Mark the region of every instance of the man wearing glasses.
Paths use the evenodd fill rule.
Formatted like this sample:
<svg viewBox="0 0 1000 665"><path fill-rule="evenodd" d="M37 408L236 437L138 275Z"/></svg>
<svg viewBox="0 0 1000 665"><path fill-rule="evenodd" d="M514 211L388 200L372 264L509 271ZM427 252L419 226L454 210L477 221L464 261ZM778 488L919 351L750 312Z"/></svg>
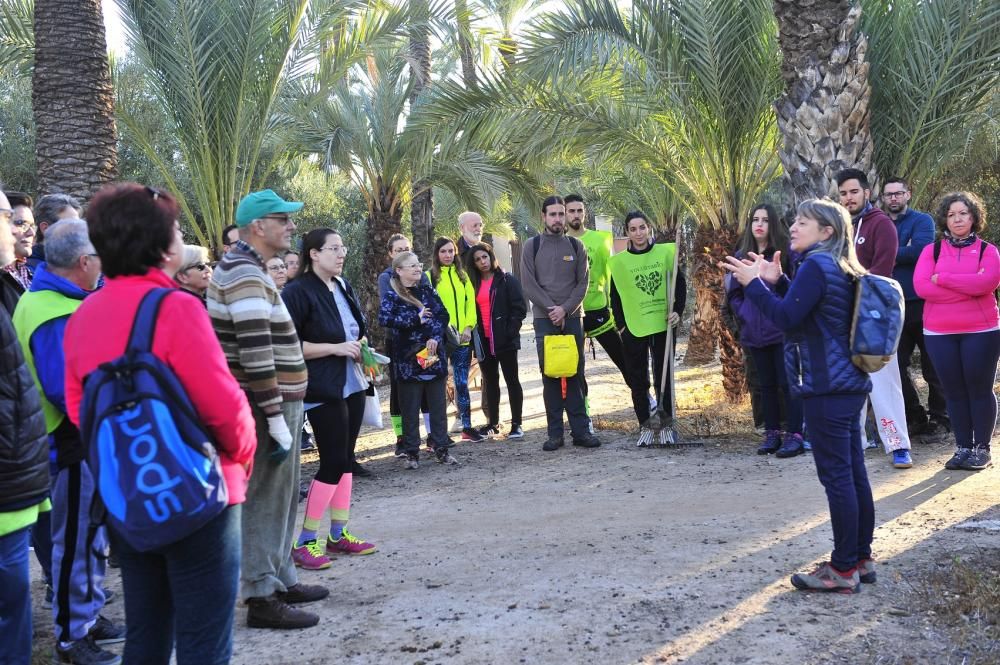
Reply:
<svg viewBox="0 0 1000 665"><path fill-rule="evenodd" d="M288 215L301 210L303 203L285 201L270 189L248 194L238 205L235 222L240 236L216 266L207 294L207 309L233 374L247 395L256 424L258 443L243 509L242 524L241 596L248 604L247 623L249 627L282 629L303 628L318 624L318 615L298 609L295 604L317 601L328 595L327 588L300 584L291 555L296 521L300 479L299 438L303 425L303 403L308 375L295 326L273 280L267 276L265 263L289 248L295 225Z"/></svg>
<svg viewBox="0 0 1000 665"><path fill-rule="evenodd" d="M931 216L908 206L911 194L907 181L900 177L891 177L884 183L882 195L884 209L892 220L896 228L899 244L892 276L902 287L906 301L904 322L897 354L908 429L912 436L936 437L950 432L950 423L941 386L925 348L922 321L924 301L917 296L913 286L913 275L916 262L925 246L933 242L935 234L934 222ZM929 387L928 408L924 410L909 373L909 364L914 348L920 348L921 373Z"/></svg>
<svg viewBox="0 0 1000 665"><path fill-rule="evenodd" d="M31 255L33 241L35 234L35 224L32 212L32 200L29 195L19 192L6 192L12 213L11 228L15 241L15 262L3 269L9 272L25 291L30 288L33 272L26 259Z"/></svg>

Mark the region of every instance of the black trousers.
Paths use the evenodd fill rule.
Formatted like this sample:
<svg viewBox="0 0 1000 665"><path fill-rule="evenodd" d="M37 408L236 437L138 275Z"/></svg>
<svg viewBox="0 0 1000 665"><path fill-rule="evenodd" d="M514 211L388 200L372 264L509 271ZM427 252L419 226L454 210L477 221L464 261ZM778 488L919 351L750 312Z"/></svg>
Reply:
<svg viewBox="0 0 1000 665"><path fill-rule="evenodd" d="M306 411L306 416L311 424L320 459L319 468L314 477L317 481L333 485L339 483L342 475L352 471L355 447L364 414L366 396L364 391L359 391L344 399L328 401Z"/></svg>
<svg viewBox="0 0 1000 665"><path fill-rule="evenodd" d="M626 368L625 351L621 337L616 328L612 327L601 334L591 337L599 343L625 378L627 372ZM585 312L584 322L585 334L589 325L594 325L598 327L607 321L611 317L609 309ZM584 375L582 379L583 394L587 397L589 388Z"/></svg>
<svg viewBox="0 0 1000 665"><path fill-rule="evenodd" d="M496 356L491 356L479 361L483 384L483 391L487 421L490 426L495 426L499 424L499 406L500 398L499 375L502 370L507 389L512 425L520 425L522 421L523 393L518 374L518 351L516 349L506 352L502 352Z"/></svg>
<svg viewBox="0 0 1000 665"><path fill-rule="evenodd" d="M925 422L929 416L938 419L948 419L946 404L940 381L934 369L930 355L926 349L923 332L922 321L924 300L906 300L904 323L900 338L897 355L907 422L917 424ZM910 360L915 347L920 349L921 373L929 388L928 409L924 409L909 373Z"/></svg>
<svg viewBox="0 0 1000 665"><path fill-rule="evenodd" d="M640 425L646 422L650 416L648 393L650 385L649 364L650 355L652 354L654 387L657 403L662 404L665 411L671 413L673 398L670 389L671 376L667 376L667 392L661 395L661 381L665 357L664 351L666 343L667 332L663 332L641 337L635 336L626 328L621 334L626 360L626 381L631 393L634 412ZM673 339L673 352L676 348L676 334Z"/></svg>

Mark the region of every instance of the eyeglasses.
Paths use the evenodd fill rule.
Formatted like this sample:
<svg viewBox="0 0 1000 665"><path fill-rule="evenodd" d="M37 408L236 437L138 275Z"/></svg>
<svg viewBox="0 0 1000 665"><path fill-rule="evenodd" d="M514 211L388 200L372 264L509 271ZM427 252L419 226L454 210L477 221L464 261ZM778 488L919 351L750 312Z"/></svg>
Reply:
<svg viewBox="0 0 1000 665"><path fill-rule="evenodd" d="M20 228L21 227L27 226L30 228L35 228L35 224L27 219L21 218L16 219L11 219L11 224L16 227Z"/></svg>
<svg viewBox="0 0 1000 665"><path fill-rule="evenodd" d="M283 225L286 225L290 223L291 219L289 215L270 214L259 218L265 220L270 220L278 222Z"/></svg>
<svg viewBox="0 0 1000 665"><path fill-rule="evenodd" d="M414 263L416 264L412 264L400 266L400 268L405 269L422 269L425 265L421 263Z"/></svg>
<svg viewBox="0 0 1000 665"><path fill-rule="evenodd" d="M347 247L342 245L342 246L321 247L318 251L322 252L325 251L331 251L335 253L341 253L346 255L348 251Z"/></svg>
<svg viewBox="0 0 1000 665"><path fill-rule="evenodd" d="M907 190L903 190L896 192L884 192L883 197L887 199L896 198L902 198L907 192Z"/></svg>

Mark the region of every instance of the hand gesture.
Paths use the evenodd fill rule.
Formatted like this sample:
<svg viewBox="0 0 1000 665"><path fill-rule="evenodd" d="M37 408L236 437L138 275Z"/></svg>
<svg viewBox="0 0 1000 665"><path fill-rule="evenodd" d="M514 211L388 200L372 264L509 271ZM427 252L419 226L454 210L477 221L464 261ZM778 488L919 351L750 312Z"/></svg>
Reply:
<svg viewBox="0 0 1000 665"><path fill-rule="evenodd" d="M755 262L760 260L759 273L759 277L768 284L775 284L780 279L782 272L780 260L781 256L781 252L776 250L771 261L767 261L764 257L751 252L749 255Z"/></svg>
<svg viewBox="0 0 1000 665"><path fill-rule="evenodd" d="M745 286L754 279L760 276L760 260L751 262L745 260L741 260L731 256L726 256L725 261L718 263L719 267L729 271L741 286Z"/></svg>
<svg viewBox="0 0 1000 665"><path fill-rule="evenodd" d="M432 355L436 355L438 344L437 340L433 338L427 340L426 345L428 352Z"/></svg>

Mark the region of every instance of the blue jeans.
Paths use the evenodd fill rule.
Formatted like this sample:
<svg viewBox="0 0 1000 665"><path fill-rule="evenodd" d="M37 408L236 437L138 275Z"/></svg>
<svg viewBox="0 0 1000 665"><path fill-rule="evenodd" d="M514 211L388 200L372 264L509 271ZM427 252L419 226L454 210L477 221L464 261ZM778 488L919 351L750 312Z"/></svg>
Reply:
<svg viewBox="0 0 1000 665"><path fill-rule="evenodd" d="M576 337L578 356L577 375L565 379L566 383L566 398L562 394L562 379L542 376L543 394L547 420L547 433L550 438L562 438L564 433L563 414L564 409L568 417L573 439L584 439L589 436L589 419L586 413L582 382L584 374L583 337L582 320L577 317L567 317L562 328L556 327L548 318L534 318L533 322L536 339L536 347L540 368L544 368L544 336L552 334L571 334Z"/></svg>
<svg viewBox="0 0 1000 665"><path fill-rule="evenodd" d="M987 332L943 335L925 335L924 341L942 386L952 428L959 448L979 447L988 450L997 419L997 399L993 389L1000 355L1000 330Z"/></svg>
<svg viewBox="0 0 1000 665"><path fill-rule="evenodd" d="M465 345L454 350L450 356L450 360L455 389L455 400L458 413L461 419L463 428L467 429L471 428L470 397L468 385L468 380L471 358L471 346Z"/></svg>
<svg viewBox="0 0 1000 665"><path fill-rule="evenodd" d="M851 393L807 397L802 400L806 423L812 444L812 451L819 479L826 491L834 537L834 548L830 561L837 570L846 571L856 566L859 559L870 558L875 518L873 497L866 470L858 415L868 395Z"/></svg>
<svg viewBox="0 0 1000 665"><path fill-rule="evenodd" d="M28 552L31 529L27 527L0 537L0 646L0 665L26 665L31 662L32 642L32 620Z"/></svg>
<svg viewBox="0 0 1000 665"><path fill-rule="evenodd" d="M762 347L746 347L752 356L762 403L765 428L769 430L780 430L782 424L779 402L779 389L785 408L785 431L801 434L803 421L802 402L799 398L793 397L790 393L784 361L784 344L779 343Z"/></svg>
<svg viewBox="0 0 1000 665"><path fill-rule="evenodd" d="M167 665L176 640L176 665L222 665L229 663L232 653L232 630L238 589L241 545L241 505L235 505L228 508L198 531L172 545L150 552L137 552L111 529L111 540L119 556L123 582L127 631L123 660L125 665Z"/></svg>

